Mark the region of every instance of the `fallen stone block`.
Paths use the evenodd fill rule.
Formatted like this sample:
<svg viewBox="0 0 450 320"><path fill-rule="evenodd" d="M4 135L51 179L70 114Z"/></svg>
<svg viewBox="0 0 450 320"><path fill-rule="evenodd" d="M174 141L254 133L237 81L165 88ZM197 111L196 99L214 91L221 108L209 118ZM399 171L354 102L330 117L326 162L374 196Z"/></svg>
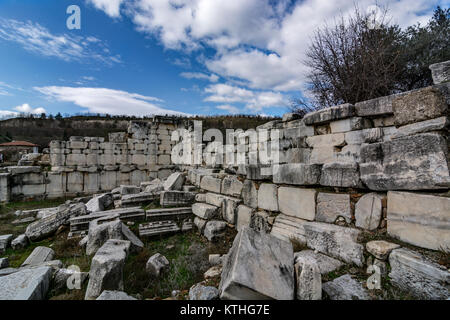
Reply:
<svg viewBox="0 0 450 320"><path fill-rule="evenodd" d="M450 186L450 177L447 157L448 151L448 144L445 138L441 135L434 133L425 133L412 136L408 136L390 141L366 145L361 150L361 159L360 168L362 181L371 189L379 191L388 190L414 190L445 189Z"/></svg>
<svg viewBox="0 0 450 320"><path fill-rule="evenodd" d="M164 272L168 270L169 266L169 262L166 257L158 253L149 258L146 264L146 271L153 276L157 278L158 277Z"/></svg>
<svg viewBox="0 0 450 320"><path fill-rule="evenodd" d="M408 92L394 99L392 103L394 113L395 125L400 126L417 122L436 118L447 115L448 111L448 107L445 96L436 86L431 86Z"/></svg>
<svg viewBox="0 0 450 320"><path fill-rule="evenodd" d="M383 240L379 240L377 241L370 241L366 243L366 250L373 255L378 259L382 260L386 260L391 252L391 251L395 249L400 248L400 245L389 242Z"/></svg>
<svg viewBox="0 0 450 320"><path fill-rule="evenodd" d="M200 283L195 285L194 285L190 288L189 293L189 300L215 300L219 298L219 291L217 288L210 286L204 286L204 285Z"/></svg>
<svg viewBox="0 0 450 320"><path fill-rule="evenodd" d="M26 268L2 277L0 277L0 300L45 300L52 276L52 268L43 266L45 267Z"/></svg>
<svg viewBox="0 0 450 320"><path fill-rule="evenodd" d="M33 266L38 265L44 262L51 261L56 253L50 248L40 246L35 248L32 252L22 264L21 267L28 266Z"/></svg>
<svg viewBox="0 0 450 320"><path fill-rule="evenodd" d="M356 242L361 231L354 229L325 223L315 222L304 224L303 228L305 231L306 242L308 247L322 253L349 263L353 263L359 266L364 266L364 258L363 254L364 250L364 246Z"/></svg>
<svg viewBox="0 0 450 320"><path fill-rule="evenodd" d="M204 203L194 203L192 207L192 213L198 217L207 220L215 218L219 216L219 208L215 206Z"/></svg>
<svg viewBox="0 0 450 320"><path fill-rule="evenodd" d="M296 217L280 214L276 217L270 232L271 235L276 237L281 240L288 242L294 241L302 245L306 245L306 240L304 226L308 221Z"/></svg>
<svg viewBox="0 0 450 320"><path fill-rule="evenodd" d="M223 271L219 288L221 299L245 300L266 299L290 300L294 299L294 284L293 251L291 244L280 240L268 234L259 233L249 228L243 228L238 234L235 239L223 267Z"/></svg>
<svg viewBox="0 0 450 320"><path fill-rule="evenodd" d="M91 264L91 268L89 274L89 281L85 296L85 300L91 300L95 299L105 290L123 290L123 269L130 247L130 242L122 240L108 240L97 252L93 258Z"/></svg>
<svg viewBox="0 0 450 320"><path fill-rule="evenodd" d="M317 210L315 220L321 222L334 223L338 217L343 217L347 223L350 223L352 219L351 207L350 202L350 195L348 194L318 193L317 198Z"/></svg>
<svg viewBox="0 0 450 320"><path fill-rule="evenodd" d="M356 227L362 228L368 230L373 230L377 229L380 223L382 216L383 210L382 206L382 202L385 197L386 196L374 193L366 194L359 199L355 206L355 217L356 221L355 223Z"/></svg>
<svg viewBox="0 0 450 320"><path fill-rule="evenodd" d="M122 291L104 290L101 294L96 300L111 300L115 301L126 300L138 300Z"/></svg>
<svg viewBox="0 0 450 320"><path fill-rule="evenodd" d="M25 248L28 244L28 237L24 234L22 234L15 238L11 243L11 247L15 250L21 249Z"/></svg>
<svg viewBox="0 0 450 320"><path fill-rule="evenodd" d="M355 162L345 162L341 163L337 162L329 163L323 165L320 180L320 184L324 186L340 187L344 187L361 188L362 186L359 175L358 164Z"/></svg>
<svg viewBox="0 0 450 320"><path fill-rule="evenodd" d="M336 259L330 257L321 253L310 250L303 250L294 254L295 262L296 264L300 262L313 262L317 264L319 271L323 276L338 269L344 265L344 263Z"/></svg>
<svg viewBox="0 0 450 320"><path fill-rule="evenodd" d="M299 300L321 300L322 296L322 285L321 274L318 265L315 261L309 261L301 260L295 264L294 268L296 277L296 288L297 286L296 298Z"/></svg>
<svg viewBox="0 0 450 320"><path fill-rule="evenodd" d="M326 294L331 300L370 300L370 296L368 295L367 290L363 287L361 283L354 279L348 274L346 274L331 281L327 282L322 285L323 290Z"/></svg>
<svg viewBox="0 0 450 320"><path fill-rule="evenodd" d="M202 219L196 216L194 219L194 224L197 228L200 233L203 234L205 226L206 226L207 220Z"/></svg>
<svg viewBox="0 0 450 320"><path fill-rule="evenodd" d="M77 204L65 205L65 204L58 207L58 211L55 213L45 217L29 225L28 226L24 234L32 241L40 240L49 236L53 234L57 231L59 227L68 223L70 218L74 217L83 216L87 214L87 208L85 204L81 203L75 203Z"/></svg>
<svg viewBox="0 0 450 320"><path fill-rule="evenodd" d="M174 190L181 190L185 180L185 176L181 173L180 172L176 172L176 173L171 174L166 180L163 185L165 191Z"/></svg>
<svg viewBox="0 0 450 320"><path fill-rule="evenodd" d="M123 196L121 200L121 206L123 207L127 207L138 206L148 204L155 200L160 198L159 194L156 194L144 192L141 192L137 194Z"/></svg>
<svg viewBox="0 0 450 320"><path fill-rule="evenodd" d="M54 274L53 281L53 289L56 290L67 288L81 289L81 287L88 277L89 273L85 272L81 272L78 270L67 268L61 268Z"/></svg>
<svg viewBox="0 0 450 320"><path fill-rule="evenodd" d="M141 188L136 186L130 185L121 185L119 188L121 196L122 195L136 194L141 192Z"/></svg>
<svg viewBox="0 0 450 320"><path fill-rule="evenodd" d="M205 226L203 234L208 240L213 242L224 236L227 225L226 222L222 221L212 220L213 221L208 221Z"/></svg>
<svg viewBox="0 0 450 320"><path fill-rule="evenodd" d="M280 187L278 191L278 201L279 211L286 215L292 216L303 219L312 221L315 219L316 211L316 190L312 189L308 189L287 187Z"/></svg>
<svg viewBox="0 0 450 320"><path fill-rule="evenodd" d="M8 234L6 235L1 235L0 238L0 254L3 254L10 245L12 240L13 236L12 234Z"/></svg>
<svg viewBox="0 0 450 320"><path fill-rule="evenodd" d="M260 209L272 211L278 211L278 186L275 184L270 184L264 183L260 185L258 192L258 206Z"/></svg>
<svg viewBox="0 0 450 320"><path fill-rule="evenodd" d="M402 192L389 191L387 198L387 231L389 235L402 241L424 248L435 250L442 250L447 253L450 249L450 198L430 195Z"/></svg>
<svg viewBox="0 0 450 320"><path fill-rule="evenodd" d="M421 299L443 299L441 300L449 299L450 295L449 287L450 283L450 272L441 266L425 259L419 254L413 251L404 248L400 248L392 251L389 257L389 262L391 269L389 276L391 280L395 285Z"/></svg>
<svg viewBox="0 0 450 320"><path fill-rule="evenodd" d="M9 267L9 260L6 256L6 258L0 258L0 269L4 269Z"/></svg>
<svg viewBox="0 0 450 320"><path fill-rule="evenodd" d="M345 104L336 106L309 113L304 116L303 120L306 125L316 125L331 122L331 121L343 119L351 117L355 115L355 107L350 104Z"/></svg>
<svg viewBox="0 0 450 320"><path fill-rule="evenodd" d="M321 170L321 166L316 164L310 164L297 163L293 164L289 164L275 165L274 168L273 182L279 184L307 185L314 185L318 184L320 178Z"/></svg>
<svg viewBox="0 0 450 320"><path fill-rule="evenodd" d="M196 193L192 192L179 191L175 191L171 190L173 191L165 191L161 192L160 197L160 204L162 207L173 206L185 206L191 204L194 202Z"/></svg>
<svg viewBox="0 0 450 320"><path fill-rule="evenodd" d="M90 212L95 212L104 211L112 208L114 203L113 197L111 193L108 193L97 196L95 196L90 200L86 203L87 211Z"/></svg>
<svg viewBox="0 0 450 320"><path fill-rule="evenodd" d="M429 66L429 68L431 71L434 84L438 84L450 82L450 61L446 61L444 62L436 63Z"/></svg>

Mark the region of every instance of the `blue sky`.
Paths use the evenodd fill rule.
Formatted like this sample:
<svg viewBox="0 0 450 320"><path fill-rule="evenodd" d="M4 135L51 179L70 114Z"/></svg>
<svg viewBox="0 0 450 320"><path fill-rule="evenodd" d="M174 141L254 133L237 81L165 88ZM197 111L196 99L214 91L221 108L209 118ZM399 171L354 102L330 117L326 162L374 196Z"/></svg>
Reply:
<svg viewBox="0 0 450 320"><path fill-rule="evenodd" d="M0 116L14 116L21 112L74 114L83 112L140 115L175 113L200 114L231 114L236 113L274 115L283 115L291 98L304 94L306 66L301 63L313 31L341 13L345 15L353 10L354 0L306 0L302 1L244 0L78 0L0 0ZM436 6L448 7L450 0L384 0L377 3L388 5L394 22L404 26L419 22L426 23ZM77 4L81 10L81 30L69 30L66 26L67 6ZM361 0L357 4L363 11L373 7L375 1Z"/></svg>

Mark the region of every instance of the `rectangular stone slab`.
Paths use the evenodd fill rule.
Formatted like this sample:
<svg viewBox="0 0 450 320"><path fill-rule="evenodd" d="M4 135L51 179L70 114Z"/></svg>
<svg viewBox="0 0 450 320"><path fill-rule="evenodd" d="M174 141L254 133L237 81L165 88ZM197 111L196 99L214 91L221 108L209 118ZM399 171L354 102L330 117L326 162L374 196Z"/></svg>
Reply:
<svg viewBox="0 0 450 320"><path fill-rule="evenodd" d="M43 266L45 267L29 268L23 269L0 278L0 300L44 300L50 284L52 273L52 268L47 266Z"/></svg>
<svg viewBox="0 0 450 320"><path fill-rule="evenodd" d="M450 198L430 195L402 192L388 192L387 201L387 228L388 234L405 242L421 247L434 250L450 250Z"/></svg>

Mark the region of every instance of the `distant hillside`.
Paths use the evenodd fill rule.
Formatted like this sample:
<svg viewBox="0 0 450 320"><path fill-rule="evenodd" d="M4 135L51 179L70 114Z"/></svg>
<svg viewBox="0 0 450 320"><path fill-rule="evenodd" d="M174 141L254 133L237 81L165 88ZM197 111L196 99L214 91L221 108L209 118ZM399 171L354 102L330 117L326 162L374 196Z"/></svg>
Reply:
<svg viewBox="0 0 450 320"><path fill-rule="evenodd" d="M109 132L113 132L126 131L129 121L134 119L139 120L143 118L124 117L92 116L75 116L71 117L57 119L25 118L17 118L0 121L0 143L15 140L20 140L29 141L39 145L43 148L47 146L50 141L55 140L66 140L71 136L95 136L107 138ZM245 130L249 128L253 128L274 119L272 118L253 116L209 116L205 117L195 117L190 119L195 120L203 120L203 130L210 128L217 128L221 130L228 128L236 129L240 128Z"/></svg>

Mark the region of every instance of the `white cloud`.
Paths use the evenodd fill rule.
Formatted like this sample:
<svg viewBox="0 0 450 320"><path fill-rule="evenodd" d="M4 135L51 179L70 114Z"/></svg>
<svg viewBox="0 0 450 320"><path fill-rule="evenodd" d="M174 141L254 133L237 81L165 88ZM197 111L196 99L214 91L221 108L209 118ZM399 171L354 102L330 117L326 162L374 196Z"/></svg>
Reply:
<svg viewBox="0 0 450 320"><path fill-rule="evenodd" d="M103 11L109 16L113 18L117 18L120 17L120 7L124 1L125 0L88 0L88 4L89 3L93 4L96 8L101 10Z"/></svg>
<svg viewBox="0 0 450 320"><path fill-rule="evenodd" d="M287 104L285 97L280 92L266 91L254 91L227 84L214 84L216 85L211 85L205 88L204 92L209 95L203 100L207 102L223 103L227 104L232 103L241 103L245 104L247 110L258 112L268 107L285 107Z"/></svg>
<svg viewBox="0 0 450 320"><path fill-rule="evenodd" d="M9 118L13 118L19 116L19 113L17 112L6 110L0 110L0 118L5 119Z"/></svg>
<svg viewBox="0 0 450 320"><path fill-rule="evenodd" d="M0 19L0 39L19 43L25 50L49 57L54 57L68 62L73 61L91 60L104 62L109 65L116 63L120 63L120 56L104 55L107 44L93 37L85 37L66 34L57 35L53 34L46 28L37 23L29 21L23 22L11 19Z"/></svg>
<svg viewBox="0 0 450 320"><path fill-rule="evenodd" d="M41 107L37 108L31 108L29 104L25 103L25 104L15 107L14 110L18 111L20 113L33 114L37 114L46 113L46 111L45 109Z"/></svg>
<svg viewBox="0 0 450 320"><path fill-rule="evenodd" d="M222 110L227 111L231 114L237 114L241 111L236 107L231 105L220 105L215 108Z"/></svg>
<svg viewBox="0 0 450 320"><path fill-rule="evenodd" d="M185 113L162 108L156 104L164 101L157 98L124 91L105 88L73 87L66 87L50 86L48 87L35 87L34 89L49 97L58 100L56 101L70 102L87 109L88 112L95 113L117 115L123 115L123 114L140 116L149 115L186 115Z"/></svg>
<svg viewBox="0 0 450 320"><path fill-rule="evenodd" d="M220 79L219 78L218 76L214 74L208 75L203 73L197 72L184 72L179 75L187 79L200 79L207 80L211 82L216 82Z"/></svg>

